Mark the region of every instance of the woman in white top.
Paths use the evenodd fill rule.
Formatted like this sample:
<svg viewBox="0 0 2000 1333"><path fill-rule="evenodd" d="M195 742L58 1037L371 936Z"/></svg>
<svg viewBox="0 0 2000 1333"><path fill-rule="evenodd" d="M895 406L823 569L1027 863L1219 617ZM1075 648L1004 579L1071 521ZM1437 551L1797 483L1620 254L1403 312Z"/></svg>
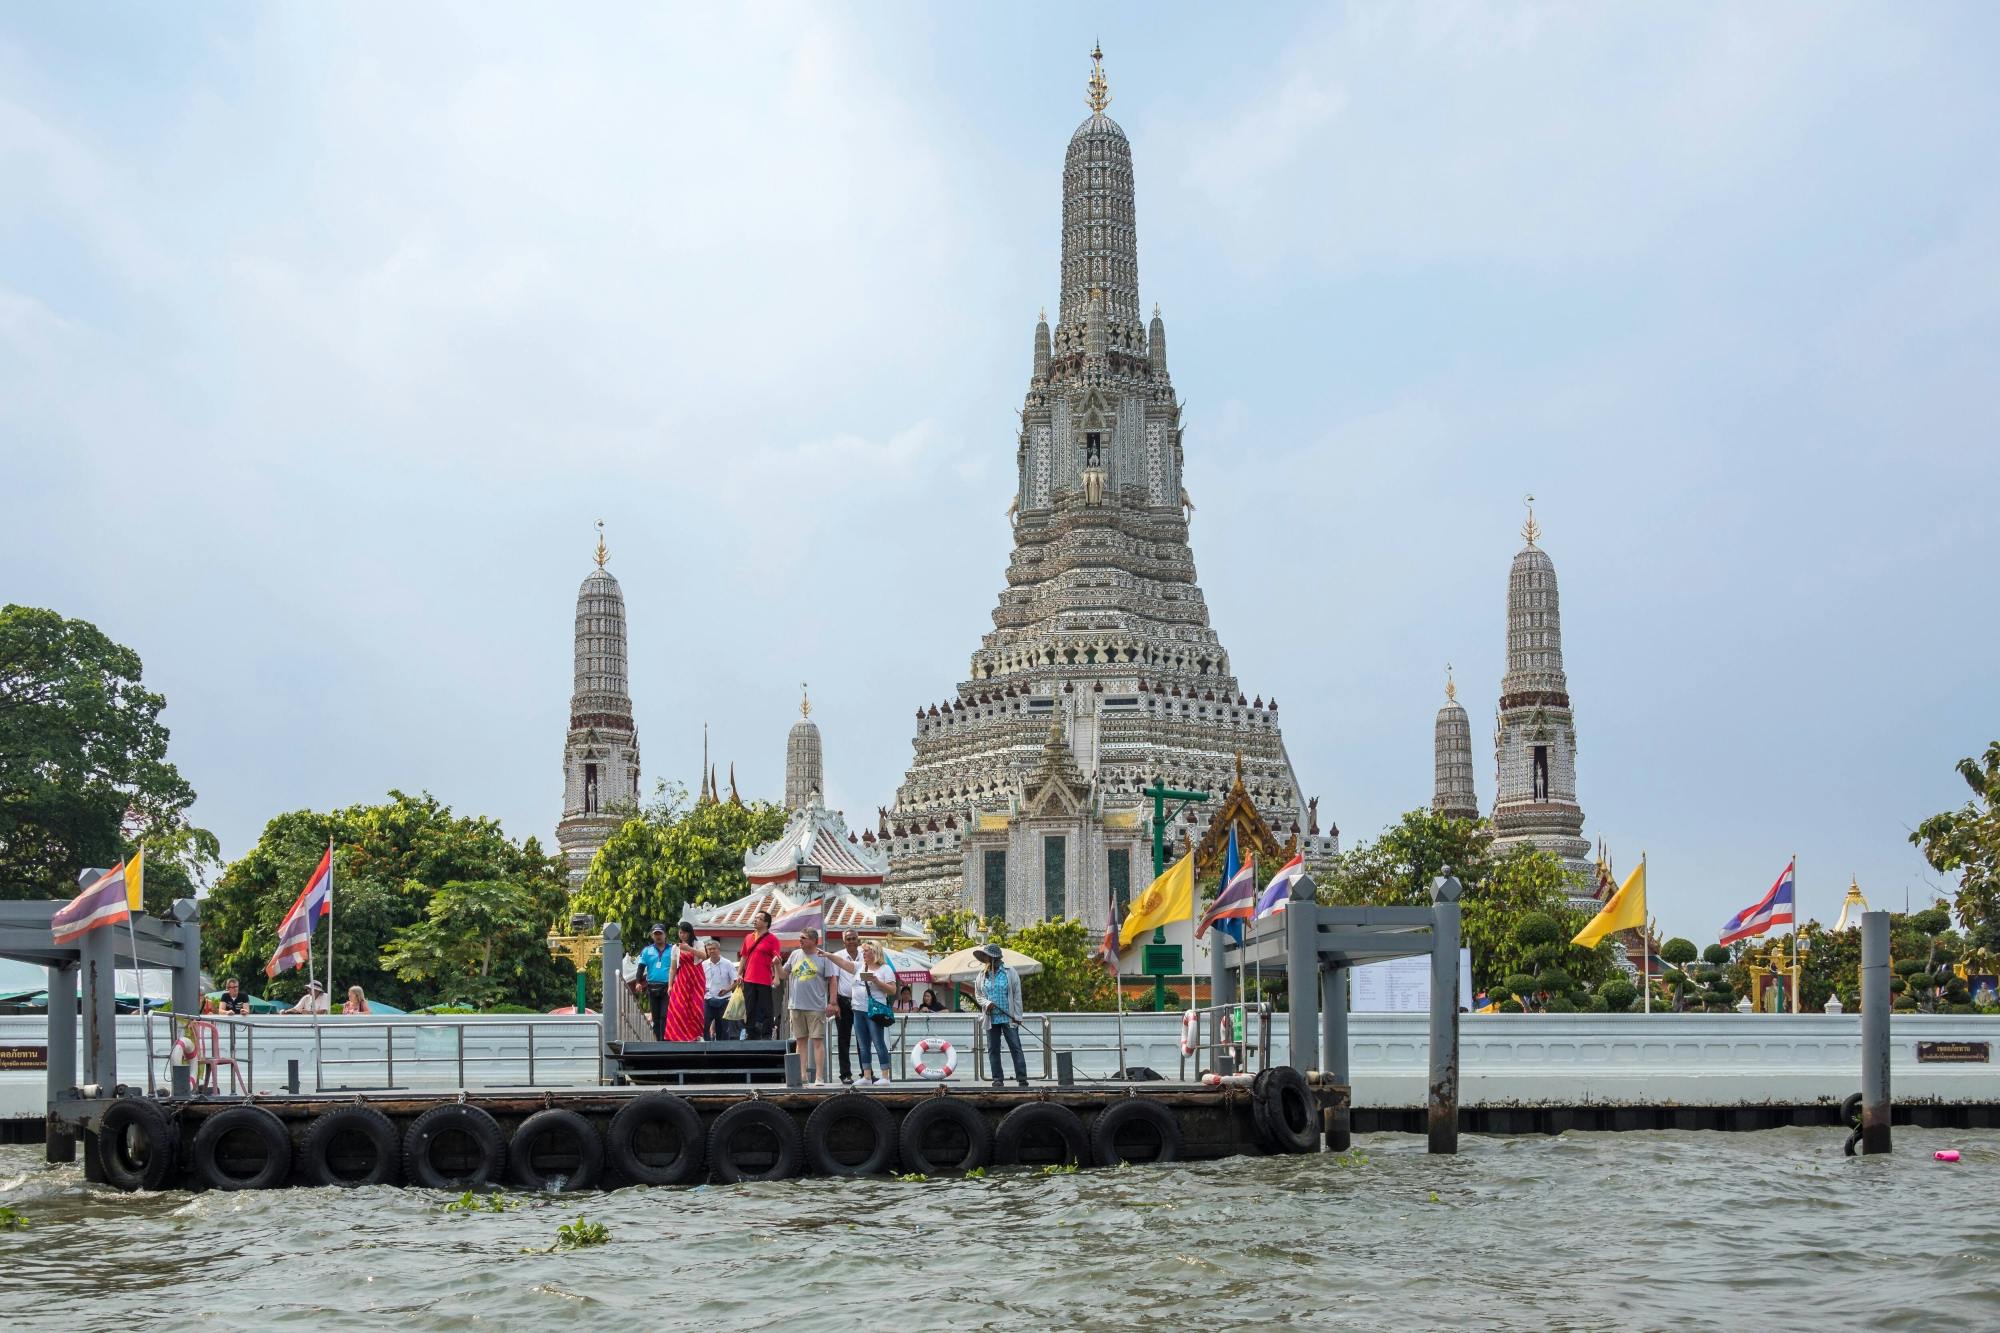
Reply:
<svg viewBox="0 0 2000 1333"><path fill-rule="evenodd" d="M890 1058L886 1037L887 1023L877 1021L875 1014L896 994L896 973L892 964L888 963L879 942L869 941L862 944L862 965L857 974L863 984L857 992L855 1022L860 1050L861 1075L859 1085L886 1085L892 1083ZM872 1071L873 1058L871 1051L880 1054L881 1075L877 1078Z"/></svg>

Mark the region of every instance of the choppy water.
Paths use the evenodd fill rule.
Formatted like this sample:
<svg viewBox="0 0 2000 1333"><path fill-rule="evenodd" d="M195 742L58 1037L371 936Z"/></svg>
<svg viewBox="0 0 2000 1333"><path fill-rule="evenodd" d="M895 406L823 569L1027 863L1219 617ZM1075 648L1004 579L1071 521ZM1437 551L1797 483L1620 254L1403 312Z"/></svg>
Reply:
<svg viewBox="0 0 2000 1333"><path fill-rule="evenodd" d="M2000 1133L1898 1129L1894 1156L1845 1160L1837 1130L1465 1138L1459 1158L1428 1158L1419 1136L1365 1136L1350 1157L1243 1159L1174 1167L946 1182L828 1181L521 1198L508 1213L445 1214L446 1196L399 1188L127 1196L83 1183L78 1167L45 1167L36 1148L0 1148L0 1202L28 1216L31 1229L0 1233L0 1328L129 1329L141 1319L163 1327L606 1328L727 1330L761 1324L854 1329L1310 1325L1356 1327L1819 1329L2000 1325ZM578 1214L609 1225L608 1245L560 1254L525 1254ZM1935 1147L1961 1149L1957 1166L1932 1162Z"/></svg>

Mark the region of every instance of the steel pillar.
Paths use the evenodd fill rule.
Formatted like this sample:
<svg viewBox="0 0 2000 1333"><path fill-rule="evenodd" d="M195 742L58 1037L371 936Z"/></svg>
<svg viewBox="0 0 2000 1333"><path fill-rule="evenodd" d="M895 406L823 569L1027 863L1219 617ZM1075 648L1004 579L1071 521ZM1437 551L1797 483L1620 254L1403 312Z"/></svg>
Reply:
<svg viewBox="0 0 2000 1333"><path fill-rule="evenodd" d="M176 1015L198 1015L201 1005L200 968L200 932L197 903L193 898L174 902L169 919L171 932L179 945L179 956L173 970L171 986L171 1007ZM191 1066L171 1065L171 1090L175 1097L189 1096L192 1090L192 1070ZM170 1024L166 1037L171 1043L184 1017Z"/></svg>
<svg viewBox="0 0 2000 1333"><path fill-rule="evenodd" d="M1328 964L1321 971L1320 982L1322 1017L1320 1070L1342 1086L1351 1086L1348 1021L1349 1005L1349 968L1336 964ZM1328 1148L1338 1152L1347 1151L1351 1145L1351 1104L1325 1112L1323 1128Z"/></svg>
<svg viewBox="0 0 2000 1333"><path fill-rule="evenodd" d="M1313 1067L1317 1055L1319 1020L1319 987L1314 983L1319 969L1317 908L1311 876L1301 876L1294 886L1294 894L1284 915L1287 949L1288 1063L1303 1075Z"/></svg>
<svg viewBox="0 0 2000 1333"><path fill-rule="evenodd" d="M49 1113L45 1131L45 1161L67 1163L75 1160L76 1144L72 1131L53 1114L57 1099L77 1088L77 1066L78 970L73 964L50 964L46 969L48 996L46 1093Z"/></svg>
<svg viewBox="0 0 2000 1333"><path fill-rule="evenodd" d="M602 967L602 996L600 1006L602 1028L601 1041L607 1043L618 1040L621 1030L622 1006L630 1000L623 985L622 968L623 959L621 926L612 920L603 926Z"/></svg>
<svg viewBox="0 0 2000 1333"><path fill-rule="evenodd" d="M1428 1115L1428 1150L1434 1154L1455 1154L1458 1140L1459 1036L1458 958L1460 931L1459 897L1463 888L1455 877L1445 876L1434 885L1434 924L1431 943L1431 1002L1429 1048Z"/></svg>
<svg viewBox="0 0 2000 1333"><path fill-rule="evenodd" d="M111 926L84 933L79 940L82 993L82 1084L99 1086L102 1095L109 1096L117 1083L115 975L115 948Z"/></svg>
<svg viewBox="0 0 2000 1333"><path fill-rule="evenodd" d="M1216 1071L1220 1072L1220 1052L1233 1048L1233 1023L1229 1008L1237 999L1235 973L1229 968L1226 955L1231 939L1223 923L1212 926L1209 935L1209 951L1210 963L1213 1048L1217 1054Z"/></svg>
<svg viewBox="0 0 2000 1333"><path fill-rule="evenodd" d="M1861 915L1861 1015L1862 1089L1861 1150L1864 1155L1890 1153L1892 1109L1890 1066L1890 1004L1889 912L1869 911Z"/></svg>

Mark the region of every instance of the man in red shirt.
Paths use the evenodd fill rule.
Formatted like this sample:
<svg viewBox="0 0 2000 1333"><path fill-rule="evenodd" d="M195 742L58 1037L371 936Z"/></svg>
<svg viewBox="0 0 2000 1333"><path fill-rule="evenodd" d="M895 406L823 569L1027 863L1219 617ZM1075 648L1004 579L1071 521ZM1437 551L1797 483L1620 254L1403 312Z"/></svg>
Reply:
<svg viewBox="0 0 2000 1333"><path fill-rule="evenodd" d="M752 1040L770 1040L773 1035L774 1014L773 995L774 965L780 954L780 945L776 937L770 933L771 919L769 912L759 911L753 918L753 929L742 945L739 957L740 974L744 989L747 1037Z"/></svg>

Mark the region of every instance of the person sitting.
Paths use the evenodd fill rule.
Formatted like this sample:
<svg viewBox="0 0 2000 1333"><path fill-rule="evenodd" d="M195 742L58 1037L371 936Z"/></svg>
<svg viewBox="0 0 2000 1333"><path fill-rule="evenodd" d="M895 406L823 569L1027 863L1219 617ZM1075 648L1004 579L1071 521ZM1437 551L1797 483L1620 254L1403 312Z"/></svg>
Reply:
<svg viewBox="0 0 2000 1333"><path fill-rule="evenodd" d="M342 1006L343 1015L368 1014L372 1012L368 1004L363 988L358 985L350 985L347 997Z"/></svg>
<svg viewBox="0 0 2000 1333"><path fill-rule="evenodd" d="M223 993L215 1002L219 1013L235 1016L247 1016L250 1012L250 998L242 993L239 979L232 976L226 980Z"/></svg>
<svg viewBox="0 0 2000 1333"><path fill-rule="evenodd" d="M929 1013L944 1012L946 1008L936 995L934 988L927 987L923 999L918 1007L920 1011Z"/></svg>
<svg viewBox="0 0 2000 1333"><path fill-rule="evenodd" d="M913 1011L912 990L910 984L902 984L898 989L893 1007L895 1011L905 1013Z"/></svg>
<svg viewBox="0 0 2000 1333"><path fill-rule="evenodd" d="M285 1012L297 1014L328 1014L330 1010L330 1003L324 989L318 981L309 981L306 991L294 1005Z"/></svg>

